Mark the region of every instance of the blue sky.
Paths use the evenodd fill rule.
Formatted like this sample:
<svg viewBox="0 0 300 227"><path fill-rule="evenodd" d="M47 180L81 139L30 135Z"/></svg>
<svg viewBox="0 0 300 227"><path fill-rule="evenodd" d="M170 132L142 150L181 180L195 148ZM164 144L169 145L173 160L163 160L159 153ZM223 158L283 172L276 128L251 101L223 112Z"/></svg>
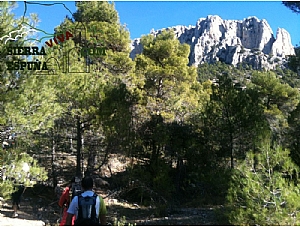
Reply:
<svg viewBox="0 0 300 227"><path fill-rule="evenodd" d="M208 15L218 15L223 19L228 19L241 20L250 16L255 16L260 19L266 19L271 27L275 36L278 27L286 29L291 35L293 45L300 44L300 16L294 13L286 7L282 5L281 1L115 1L116 10L118 11L121 23L126 25L129 30L132 39L137 38L144 34L148 34L152 28L156 30L177 25L195 25L197 20ZM57 3L63 3L71 12L75 12L76 9L74 1L59 1L55 2L43 1L34 1L34 3L43 3L43 4L56 3L57 4L49 7L35 4L27 4L27 16L31 13L37 13L41 21L37 27L52 34L54 28L62 22L67 14L71 17L71 13L62 5ZM18 3L19 7L13 11L18 16L23 15L24 9L24 2L19 1ZM33 3L29 1L27 3Z"/></svg>

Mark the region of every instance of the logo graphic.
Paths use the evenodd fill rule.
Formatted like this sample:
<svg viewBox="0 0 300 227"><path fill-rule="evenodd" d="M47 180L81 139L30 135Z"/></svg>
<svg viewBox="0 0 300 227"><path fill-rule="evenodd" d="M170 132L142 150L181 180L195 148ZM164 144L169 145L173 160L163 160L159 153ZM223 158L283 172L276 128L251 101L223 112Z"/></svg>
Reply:
<svg viewBox="0 0 300 227"><path fill-rule="evenodd" d="M62 43L65 41L65 37L66 38L67 41L70 37L74 37L73 36L69 31L66 31L66 33L64 37L64 34L61 34L56 37L53 38L54 41L57 45L58 43L57 38L61 44ZM53 45L52 39L48 40L50 41L44 42L50 47L54 46Z"/></svg>
<svg viewBox="0 0 300 227"><path fill-rule="evenodd" d="M22 38L22 36L26 37L30 31L31 32L35 31L37 30L30 28L29 30L27 27L23 26L22 25L21 29L9 32L9 34L4 36L0 38L1 41L4 40L4 44L6 44L8 40L16 41L18 37L19 38ZM17 34L14 38L12 35L14 33L19 33L21 34Z"/></svg>
<svg viewBox="0 0 300 227"><path fill-rule="evenodd" d="M48 33L40 29L34 27L24 21L24 19L27 9L27 4L38 4L48 6L57 4L61 4L72 14L70 10L62 3L45 4L29 2L25 2L25 11L23 17L23 21L20 26L21 28L12 31L0 38L0 41L6 44L10 43L6 53L7 59L12 59L14 58L9 56L23 56L20 60L10 61L6 61L7 71L29 70L36 74L45 74L43 75L56 74L59 72L68 73L90 73L91 57L97 56L106 55L103 41L99 40L96 34L103 32L91 27L93 34L89 40L98 44L93 46L87 44L87 30L85 26L82 22L77 23L74 29L70 29L66 30L62 33L56 35ZM61 48L53 49L54 45L59 45L75 37L78 44L80 45L70 50L64 50ZM48 39L44 44L44 46L26 46L26 41L34 41L34 43L40 43L44 39ZM41 39L32 38L31 33L36 33L41 32L45 34ZM26 57L30 56L30 61L26 61L22 60ZM79 56L78 61L74 61L74 56ZM45 48L51 48L49 51L45 51Z"/></svg>

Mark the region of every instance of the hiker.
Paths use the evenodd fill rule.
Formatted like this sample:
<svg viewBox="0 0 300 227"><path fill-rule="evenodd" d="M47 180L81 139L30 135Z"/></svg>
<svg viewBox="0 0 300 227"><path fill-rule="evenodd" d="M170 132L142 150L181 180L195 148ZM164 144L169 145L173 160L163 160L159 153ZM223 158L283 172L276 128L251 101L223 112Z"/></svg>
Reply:
<svg viewBox="0 0 300 227"><path fill-rule="evenodd" d="M70 204L71 199L70 192L72 185L75 181L75 177L73 177L70 182L70 183L64 190L59 199L58 205L62 208L62 218L60 224L60 226L64 226L66 224L67 212L68 209ZM74 225L75 217L75 215L72 219L72 225Z"/></svg>
<svg viewBox="0 0 300 227"><path fill-rule="evenodd" d="M74 225L81 225L85 226L98 225L106 225L106 213L107 213L105 204L102 198L96 194L93 190L93 178L86 176L81 180L81 185L83 192L81 195L74 197L70 204L67 214L66 225L71 225L71 221L73 216L77 217L76 218Z"/></svg>
<svg viewBox="0 0 300 227"><path fill-rule="evenodd" d="M22 194L24 193L25 189L24 185L22 184L17 185L15 180L14 190L15 190L11 195L12 200L13 216L11 217L18 217L18 213L17 212L20 208L20 203Z"/></svg>
<svg viewBox="0 0 300 227"><path fill-rule="evenodd" d="M24 185L25 182L22 179L21 181L22 175L23 174L26 178L26 174L25 176L26 173L28 178L29 176L30 166L25 162L22 163L22 173L21 172L20 170L16 171L15 167L13 163L11 171L14 171L19 174L18 175L18 180L15 178L11 178L12 181L14 186L14 191L11 195L13 212L13 216L11 217L18 217L18 213L17 212L20 208L21 197L25 190L26 189Z"/></svg>

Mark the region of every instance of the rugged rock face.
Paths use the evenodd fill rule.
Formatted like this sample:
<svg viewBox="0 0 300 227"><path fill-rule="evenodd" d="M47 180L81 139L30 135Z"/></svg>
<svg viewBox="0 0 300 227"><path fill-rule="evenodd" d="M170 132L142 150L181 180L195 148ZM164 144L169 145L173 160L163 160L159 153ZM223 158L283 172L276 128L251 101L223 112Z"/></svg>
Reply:
<svg viewBox="0 0 300 227"><path fill-rule="evenodd" d="M277 64L284 64L286 56L295 54L289 33L282 28L278 28L275 39L272 30L266 20L260 20L255 17L250 17L243 20L224 20L217 16L208 16L205 18L200 18L197 22L195 26L177 26L166 29L173 29L177 38L182 43L186 43L190 45L189 65L197 65L205 62L212 63L217 61L221 61L230 64L236 65L243 62L250 64L256 69L266 68L271 69L275 68ZM131 44L131 52L130 57L133 58L142 52L142 46L139 39L134 39ZM155 36L161 33L163 29L156 31L150 31Z"/></svg>

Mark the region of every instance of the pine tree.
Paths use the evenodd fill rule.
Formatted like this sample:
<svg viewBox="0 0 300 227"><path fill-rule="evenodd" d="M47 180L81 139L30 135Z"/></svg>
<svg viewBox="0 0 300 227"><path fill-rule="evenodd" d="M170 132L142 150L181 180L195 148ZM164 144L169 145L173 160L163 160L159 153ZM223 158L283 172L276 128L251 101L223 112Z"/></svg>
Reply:
<svg viewBox="0 0 300 227"><path fill-rule="evenodd" d="M111 136L110 132L114 130L115 125L108 124L103 126L103 123L108 123L109 121L100 122L102 119L101 114L106 116L107 112L101 113L102 109L115 111L112 107L117 103L107 103L108 95L116 95L111 92L119 89L123 91L123 84L130 79L130 74L133 66L133 62L129 57L129 32L120 24L118 16L113 4L106 2L76 2L77 9L73 19L66 19L60 26L55 29L57 34L68 29L74 32L72 39L57 47L68 53L71 50L75 48L86 48L95 49L99 48L104 51L99 54L89 53L85 50L69 55L69 73L62 73L55 80L57 91L59 95L59 102L66 104L66 115L70 116L68 120L72 126L67 129L72 132L75 127L76 134L75 139L77 144L76 149L77 162L76 167L76 175L82 175L81 167L82 155L87 153L92 156L100 151L100 147L94 147L90 149L88 144L91 138L85 139L88 135L100 134L109 141ZM89 162L91 170L95 167L96 163ZM118 124L124 123L117 120ZM80 30L76 32L78 26ZM94 156L89 158L94 160Z"/></svg>
<svg viewBox="0 0 300 227"><path fill-rule="evenodd" d="M292 162L289 156L289 151L274 143L269 139L263 139L258 149L248 152L246 158L233 173L230 187L228 192L227 203L229 209L228 216L231 224L236 225L299 225L299 208L298 198L299 192L297 174L299 170L297 166Z"/></svg>
<svg viewBox="0 0 300 227"><path fill-rule="evenodd" d="M27 186L31 186L38 181L43 181L47 179L46 171L27 153L27 146L22 146L22 138L26 137L30 137L30 133L34 130L40 129L40 124L44 124L44 129L48 127L49 121L49 115L47 112L45 100L40 98L45 98L45 93L40 97L36 94L41 88L34 84L36 78L30 77L28 71L9 70L6 65L7 61L12 61L19 60L26 61L26 57L10 55L8 53L8 47L15 46L21 46L30 45L30 42L25 43L25 39L29 38L30 34L26 37L25 35L13 42L6 39L5 37L9 32L19 30L24 22L29 23L34 26L38 18L34 15L30 18L25 18L15 19L11 9L17 4L10 2L0 2L0 20L2 21L0 25L0 34L2 39L0 45L1 49L0 70L1 74L0 79L0 129L5 136L1 136L1 144L9 143L2 151L1 149L1 166L3 175L0 184L0 195L6 198L12 193L14 181L18 183L23 183ZM17 134L17 139L13 137ZM11 34L19 34L16 32ZM46 98L52 97L48 95Z"/></svg>
<svg viewBox="0 0 300 227"><path fill-rule="evenodd" d="M146 170L139 172L138 178L168 200L173 200L172 196L175 189L179 191L184 178L183 174L184 162L187 150L192 146L188 143L182 142L174 143L175 138L181 138L180 133L190 136L191 131L188 125L194 113L202 110L209 97L202 86L197 80L196 66L188 66L189 46L181 43L176 39L173 30L164 30L156 36L150 34L142 37L141 42L143 46L143 52L135 58L135 76L132 81L136 88L135 94L138 99L134 106L133 119L133 128L136 133L133 143L133 154L146 166ZM176 170L173 170L172 165L176 164ZM176 177L176 189L174 186L174 180Z"/></svg>
<svg viewBox="0 0 300 227"><path fill-rule="evenodd" d="M293 49L295 49L295 55L293 55L289 56L288 61L288 65L291 70L297 73L297 74L299 78L300 72L300 47L298 46L297 46Z"/></svg>
<svg viewBox="0 0 300 227"><path fill-rule="evenodd" d="M7 70L7 61L15 61L22 60L22 57L13 55L8 55L8 47L15 46L24 46L24 40L29 37L24 35L21 37L14 41L9 40L7 36L10 32L15 31L19 29L22 21L33 24L37 23L31 18L26 17L17 19L14 18L13 9L18 5L14 2L0 2L0 18L1 22L0 27L0 38L1 36L0 45L0 70L1 74L0 79L0 124L5 124L7 120L5 116L5 104L10 101L11 92L16 90L22 82L24 76L27 74L25 73L18 74L16 70ZM16 36L19 33L12 33L12 37Z"/></svg>
<svg viewBox="0 0 300 227"><path fill-rule="evenodd" d="M213 157L219 161L226 163L230 162L231 168L234 168L234 164L236 160L244 158L247 151L253 147L253 138L258 136L262 128L266 127L266 122L264 118L262 104L257 91L251 88L250 81L246 81L243 70L239 70L223 63L218 63L210 65L206 64L198 68L198 76L201 81L204 76L208 76L207 81L201 84L211 87L210 95L210 99L206 106L205 111L198 114L196 118L192 121L196 123L201 131L201 140L203 140L203 149L202 153L205 153L210 163L214 162L208 157Z"/></svg>
<svg viewBox="0 0 300 227"><path fill-rule="evenodd" d="M139 78L144 78L144 84L143 89L144 98L147 103L146 108L149 114L158 114L163 116L167 122L173 120L180 121L185 121L195 108L198 108L198 101L205 98L201 91L202 87L196 80L196 68L188 65L189 46L185 44L181 44L176 38L175 40L174 32L165 30L156 37L149 35L142 37L141 42L144 49L142 54L136 57L136 73Z"/></svg>
<svg viewBox="0 0 300 227"><path fill-rule="evenodd" d="M282 1L283 5L284 5L294 12L298 14L300 13L300 3L297 1Z"/></svg>
<svg viewBox="0 0 300 227"><path fill-rule="evenodd" d="M288 117L291 112L296 109L297 105L299 102L299 92L297 88L292 88L288 83L282 83L278 77L275 72L268 71L264 72L255 71L252 75L250 87L258 92L259 96L258 98L261 100L264 107L264 115L267 121L272 132L273 139L280 143L282 143L284 139L284 134L288 128Z"/></svg>

